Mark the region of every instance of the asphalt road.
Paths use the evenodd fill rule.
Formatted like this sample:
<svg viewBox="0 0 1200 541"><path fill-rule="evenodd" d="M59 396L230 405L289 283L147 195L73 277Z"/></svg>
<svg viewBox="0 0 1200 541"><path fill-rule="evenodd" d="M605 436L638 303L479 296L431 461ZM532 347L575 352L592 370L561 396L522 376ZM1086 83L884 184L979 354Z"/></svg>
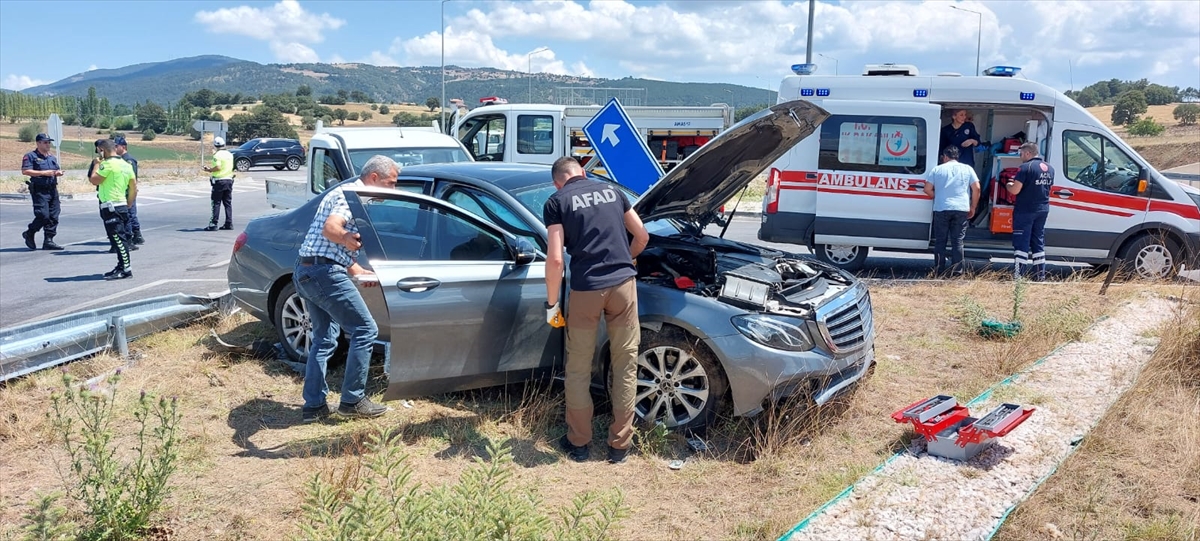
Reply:
<svg viewBox="0 0 1200 541"><path fill-rule="evenodd" d="M142 187L138 200L139 217L146 243L131 253L134 278L108 282L101 277L116 265L116 255L107 253L109 248L98 212L97 202L92 196L63 201L56 241L67 248L62 251L28 251L21 236L33 216L29 200L0 199L0 318L0 329L79 311L174 293L205 295L226 291L226 269L234 241L248 219L275 211L266 203L262 180L268 176L303 179L305 172L254 171L240 174L233 190L234 231L203 232L210 215L210 187L207 180L190 183ZM40 248L41 232L36 236Z"/></svg>

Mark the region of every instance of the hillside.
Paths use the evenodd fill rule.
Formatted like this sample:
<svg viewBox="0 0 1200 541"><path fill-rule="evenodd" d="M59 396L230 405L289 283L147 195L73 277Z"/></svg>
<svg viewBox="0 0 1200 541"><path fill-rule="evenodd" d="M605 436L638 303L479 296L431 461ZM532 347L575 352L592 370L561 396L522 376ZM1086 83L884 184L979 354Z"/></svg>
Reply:
<svg viewBox="0 0 1200 541"><path fill-rule="evenodd" d="M316 96L335 93L340 90L365 92L373 101L387 103L423 103L430 96L442 97L442 72L440 66L412 67L385 67L363 64L262 64L228 57L209 55L84 72L50 84L25 89L22 93L39 96L66 95L84 97L90 87L115 104L132 104L149 100L160 104L173 103L188 92L206 88L219 92L255 95L293 91L301 85L308 85ZM492 69L446 66L446 98L462 98L470 105L487 96L502 96L514 102L554 102L556 89L586 87L644 88L645 105L708 105L719 101L741 106L774 102L775 92L732 84L666 82L631 78L614 80L536 73L531 80L525 72ZM604 96L598 94L597 101L604 101Z"/></svg>
<svg viewBox="0 0 1200 541"><path fill-rule="evenodd" d="M1166 128L1162 135L1150 137L1130 136L1124 126L1113 126L1111 119L1113 106L1109 105L1093 107L1086 109L1093 115L1116 133L1156 168L1163 170L1193 163L1200 161L1200 125L1181 126L1173 117L1172 111L1178 104L1150 106L1143 116L1151 118Z"/></svg>

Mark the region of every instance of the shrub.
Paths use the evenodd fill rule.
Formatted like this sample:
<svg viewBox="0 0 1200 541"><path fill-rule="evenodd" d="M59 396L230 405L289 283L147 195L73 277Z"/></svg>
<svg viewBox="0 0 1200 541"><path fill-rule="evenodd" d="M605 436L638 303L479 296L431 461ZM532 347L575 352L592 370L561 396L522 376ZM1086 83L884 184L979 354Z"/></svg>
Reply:
<svg viewBox="0 0 1200 541"><path fill-rule="evenodd" d="M355 121L359 120L359 113L357 112L349 112L347 115L346 119L351 121Z"/></svg>
<svg viewBox="0 0 1200 541"><path fill-rule="evenodd" d="M1182 125L1196 124L1200 114L1200 104L1190 103L1185 103L1177 106L1173 111L1173 117Z"/></svg>
<svg viewBox="0 0 1200 541"><path fill-rule="evenodd" d="M169 481L176 468L177 452L176 435L181 416L175 399L153 398L143 391L133 411L137 429L132 448L131 462L123 462L113 428L114 408L120 374L119 370L103 384L78 385L65 370L62 379L64 391L52 394L51 420L56 435L65 446L74 478L68 496L82 503L92 523L85 527L84 538L124 540L142 538L150 524L150 519L160 508L169 489Z"/></svg>
<svg viewBox="0 0 1200 541"><path fill-rule="evenodd" d="M1161 134L1166 128L1159 124L1149 117L1139 119L1128 126L1128 134L1136 136L1156 136Z"/></svg>
<svg viewBox="0 0 1200 541"><path fill-rule="evenodd" d="M142 132L142 141L153 141L157 135L153 129L148 129Z"/></svg>
<svg viewBox="0 0 1200 541"><path fill-rule="evenodd" d="M108 133L108 138L114 140L118 137L126 137L126 132L110 129Z"/></svg>
<svg viewBox="0 0 1200 541"><path fill-rule="evenodd" d="M381 105L378 110L379 114L385 115L389 114L390 110L388 106L386 105Z"/></svg>
<svg viewBox="0 0 1200 541"><path fill-rule="evenodd" d="M18 141L26 143L34 142L36 136L42 129L40 123L27 123L19 128L18 135Z"/></svg>
<svg viewBox="0 0 1200 541"><path fill-rule="evenodd" d="M378 109L379 105L373 103L370 105L370 109L373 111L379 110Z"/></svg>
<svg viewBox="0 0 1200 541"><path fill-rule="evenodd" d="M359 113L359 120L363 121L364 122L369 121L372 117L373 119L373 115L372 113L368 111L364 111L364 112Z"/></svg>
<svg viewBox="0 0 1200 541"><path fill-rule="evenodd" d="M133 130L135 126L134 119L130 116L125 116L116 118L112 127L117 130L124 130L129 131Z"/></svg>
<svg viewBox="0 0 1200 541"><path fill-rule="evenodd" d="M391 443L391 433L371 434L367 446L368 459L360 455L358 466L350 465L347 472L360 472L357 479L340 478L337 484L319 474L307 482L298 539L346 540L369 539L382 541L399 540L484 539L606 539L613 525L628 513L620 490L604 494L589 491L576 496L570 505L562 509L549 509L531 487L516 486L513 482L514 467L511 450L506 444L498 447L488 442L488 461L478 459L453 485L426 489L411 480L412 472L401 446ZM351 491L344 487L358 487Z"/></svg>

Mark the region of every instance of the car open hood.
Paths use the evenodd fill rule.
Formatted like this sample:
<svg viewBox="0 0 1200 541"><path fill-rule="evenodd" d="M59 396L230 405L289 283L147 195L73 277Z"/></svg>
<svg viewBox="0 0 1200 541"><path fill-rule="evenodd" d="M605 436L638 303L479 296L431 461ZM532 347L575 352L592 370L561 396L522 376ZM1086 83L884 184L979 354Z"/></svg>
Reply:
<svg viewBox="0 0 1200 541"><path fill-rule="evenodd" d="M643 194L633 207L644 221L668 218L682 219L703 226L717 209L791 148L817 129L829 115L827 111L806 101L798 100L775 105L747 118L722 133L688 157Z"/></svg>

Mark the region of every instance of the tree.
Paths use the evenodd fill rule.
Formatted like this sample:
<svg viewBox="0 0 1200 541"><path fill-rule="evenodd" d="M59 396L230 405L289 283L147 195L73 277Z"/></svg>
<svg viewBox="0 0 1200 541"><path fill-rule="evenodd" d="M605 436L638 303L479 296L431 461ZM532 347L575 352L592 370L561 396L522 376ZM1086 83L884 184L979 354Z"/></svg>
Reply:
<svg viewBox="0 0 1200 541"><path fill-rule="evenodd" d="M1142 118L1130 124L1127 131L1130 135L1137 136L1156 136L1161 134L1166 128L1158 123L1151 118Z"/></svg>
<svg viewBox="0 0 1200 541"><path fill-rule="evenodd" d="M424 104L428 107L430 112L434 112L440 105L440 99L436 97L429 97Z"/></svg>
<svg viewBox="0 0 1200 541"><path fill-rule="evenodd" d="M378 111L381 115L385 115L389 114L390 110L388 106L386 105L381 105L378 110Z"/></svg>
<svg viewBox="0 0 1200 541"><path fill-rule="evenodd" d="M339 125L344 125L345 121L348 117L348 110L341 108L337 108L333 110L333 117L339 121Z"/></svg>
<svg viewBox="0 0 1200 541"><path fill-rule="evenodd" d="M1200 105L1193 103L1185 103L1177 106L1173 111L1173 117L1182 125L1187 125L1196 124L1200 113Z"/></svg>
<svg viewBox="0 0 1200 541"><path fill-rule="evenodd" d="M1183 101L1200 101L1200 90L1193 87L1188 87L1180 93L1180 99Z"/></svg>
<svg viewBox="0 0 1200 541"><path fill-rule="evenodd" d="M148 102L138 108L136 114L137 124L140 129L145 130L152 130L157 133L161 133L166 130L168 123L168 116L166 110L157 104L152 102Z"/></svg>
<svg viewBox="0 0 1200 541"><path fill-rule="evenodd" d="M234 141L245 141L259 137L266 137L297 138L296 131L287 121L281 112L275 109L261 105L254 108L250 114L238 114L230 118L228 122L228 139Z"/></svg>
<svg viewBox="0 0 1200 541"><path fill-rule="evenodd" d="M319 103L326 105L346 105L346 99L335 95L324 95L319 98Z"/></svg>
<svg viewBox="0 0 1200 541"><path fill-rule="evenodd" d="M294 95L298 97L302 96L306 96L311 97L312 95L312 90L309 85L301 84L297 89Z"/></svg>
<svg viewBox="0 0 1200 541"><path fill-rule="evenodd" d="M373 118L373 114L369 111L365 111L359 114L359 119L364 122L365 122Z"/></svg>
<svg viewBox="0 0 1200 541"><path fill-rule="evenodd" d="M349 99L349 92L344 89L340 89L336 92L338 99L342 100L343 104Z"/></svg>
<svg viewBox="0 0 1200 541"><path fill-rule="evenodd" d="M1156 84L1149 84L1144 91L1148 105L1165 105L1179 101L1178 91L1178 87L1171 88Z"/></svg>
<svg viewBox="0 0 1200 541"><path fill-rule="evenodd" d="M371 111L375 111L378 110L378 105L374 103L370 104L370 109Z"/></svg>
<svg viewBox="0 0 1200 541"><path fill-rule="evenodd" d="M400 112L393 116L392 123L397 126L404 127L422 126L426 125L423 118L408 112Z"/></svg>
<svg viewBox="0 0 1200 541"><path fill-rule="evenodd" d="M747 106L737 108L734 113L734 121L739 122L747 117L759 112L769 106L765 104L761 104L757 105Z"/></svg>
<svg viewBox="0 0 1200 541"><path fill-rule="evenodd" d="M1103 100L1094 88L1086 88L1075 95L1075 102L1085 107L1093 107L1100 104Z"/></svg>
<svg viewBox="0 0 1200 541"><path fill-rule="evenodd" d="M355 90L350 92L349 97L350 102L363 103L370 101L369 96L364 92L360 90Z"/></svg>
<svg viewBox="0 0 1200 541"><path fill-rule="evenodd" d="M1123 93L1118 97L1114 105L1111 119L1114 125L1125 125L1136 121L1138 116L1146 112L1148 108L1147 102L1144 93L1138 90L1131 90Z"/></svg>
<svg viewBox="0 0 1200 541"><path fill-rule="evenodd" d="M347 120L355 121L359 120L359 113L357 112L349 112L347 116Z"/></svg>

